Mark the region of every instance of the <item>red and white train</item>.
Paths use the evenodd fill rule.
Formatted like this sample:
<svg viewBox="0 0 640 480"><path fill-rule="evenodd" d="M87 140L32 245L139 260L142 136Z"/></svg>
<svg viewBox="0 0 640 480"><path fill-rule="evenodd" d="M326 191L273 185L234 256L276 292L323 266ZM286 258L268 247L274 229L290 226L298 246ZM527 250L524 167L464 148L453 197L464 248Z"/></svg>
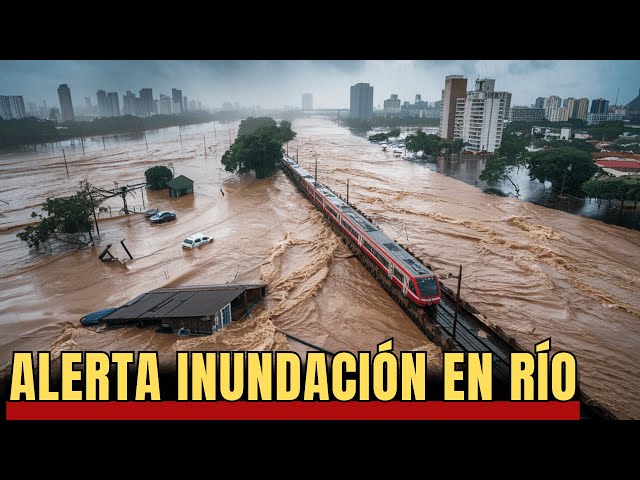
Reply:
<svg viewBox="0 0 640 480"><path fill-rule="evenodd" d="M327 213L329 218L351 238L358 246L389 278L396 287L401 290L402 294L414 303L420 306L435 306L440 302L441 296L440 283L435 274L421 263L373 224L319 182L291 158L284 156L283 161L283 167L287 169L296 183L307 192L319 209Z"/></svg>

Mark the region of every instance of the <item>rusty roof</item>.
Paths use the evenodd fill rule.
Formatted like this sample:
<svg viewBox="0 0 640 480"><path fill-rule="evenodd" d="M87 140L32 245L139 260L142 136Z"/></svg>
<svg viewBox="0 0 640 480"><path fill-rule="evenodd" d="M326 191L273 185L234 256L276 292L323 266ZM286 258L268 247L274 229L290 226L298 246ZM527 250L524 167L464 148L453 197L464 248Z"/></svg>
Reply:
<svg viewBox="0 0 640 480"><path fill-rule="evenodd" d="M207 285L157 289L139 296L121 307L116 311L104 318L106 320L122 320L145 319L204 317L208 315L214 315L246 290L265 287L265 284L226 284L222 285Z"/></svg>

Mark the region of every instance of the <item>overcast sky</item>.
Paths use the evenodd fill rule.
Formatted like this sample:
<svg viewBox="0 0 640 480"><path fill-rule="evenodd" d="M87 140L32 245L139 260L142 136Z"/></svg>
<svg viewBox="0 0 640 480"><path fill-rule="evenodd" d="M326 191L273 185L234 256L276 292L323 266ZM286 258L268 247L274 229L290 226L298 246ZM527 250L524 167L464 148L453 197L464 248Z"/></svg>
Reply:
<svg viewBox="0 0 640 480"><path fill-rule="evenodd" d="M359 82L367 82L374 86L374 105L377 109L391 93L397 93L401 99L413 102L416 93L422 94L422 100L439 101L446 75L463 74L469 79L469 90L477 77L496 78L496 90L512 92L512 105L530 105L539 96L606 98L613 104L620 88L618 104L626 104L637 96L640 88L640 60L471 60L467 61L383 60L240 60L236 61L164 60L52 60L0 61L0 95L23 95L25 102L46 100L50 106L58 105L57 88L62 82L69 85L75 107L82 104L86 95L96 104L96 90L116 91L121 95L129 89L139 95L139 89L150 87L156 100L161 92L170 96L172 87L179 88L190 99L201 100L213 107L219 107L224 101L238 102L242 105L259 105L265 108L280 108L286 105L300 106L302 92L312 92L315 108L349 108L349 86Z"/></svg>

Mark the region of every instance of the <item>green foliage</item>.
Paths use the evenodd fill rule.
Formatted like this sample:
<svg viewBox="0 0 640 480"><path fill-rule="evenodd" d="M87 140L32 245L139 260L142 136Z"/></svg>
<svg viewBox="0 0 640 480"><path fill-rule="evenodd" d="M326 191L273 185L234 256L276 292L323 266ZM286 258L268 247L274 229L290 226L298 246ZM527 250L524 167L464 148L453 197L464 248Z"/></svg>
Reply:
<svg viewBox="0 0 640 480"><path fill-rule="evenodd" d="M552 183L555 188L560 188L564 183L564 190L577 191L581 185L592 177L598 170L589 153L573 148L566 147L537 152L531 155L529 162L529 175L532 180L536 179L542 182L548 181Z"/></svg>
<svg viewBox="0 0 640 480"><path fill-rule="evenodd" d="M589 127L588 132L590 133L594 140L601 140L610 141L615 139L619 137L624 131L624 122L620 121L608 121L610 122L605 122Z"/></svg>
<svg viewBox="0 0 640 480"><path fill-rule="evenodd" d="M226 171L244 174L251 171L255 171L256 178L266 178L276 171L280 163L284 152L282 148L283 139L279 129L275 126L259 128L252 133L245 134L237 137L230 149L225 152L222 158L222 163L225 167Z"/></svg>
<svg viewBox="0 0 640 480"><path fill-rule="evenodd" d="M582 185L582 190L587 196L600 199L609 200L633 201L635 202L640 201L640 179L634 179L619 177L618 178L592 179Z"/></svg>
<svg viewBox="0 0 640 480"><path fill-rule="evenodd" d="M378 143L383 141L387 141L390 137L399 137L401 133L400 129L396 128L387 132L383 132L375 134L369 136L369 141L374 143Z"/></svg>
<svg viewBox="0 0 640 480"><path fill-rule="evenodd" d="M148 169L144 172L147 186L150 190L161 190L167 188L166 183L173 179L173 174L172 170L165 166L155 166Z"/></svg>
<svg viewBox="0 0 640 480"><path fill-rule="evenodd" d="M213 115L207 112L199 111L176 115L154 115L144 118L128 115L118 117L102 118L96 119L90 122L67 122L58 126L53 120L42 120L31 117L20 119L0 120L0 147L14 145L33 144L60 141L65 139L83 137L104 135L118 133L140 132L151 129L157 129L181 125L188 125L209 122L214 120L228 121L240 118L240 114L236 112L219 112Z"/></svg>
<svg viewBox="0 0 640 480"><path fill-rule="evenodd" d="M292 125L290 121L282 120L279 127L280 134L284 143L288 142L294 138L297 134L291 128Z"/></svg>
<svg viewBox="0 0 640 480"><path fill-rule="evenodd" d="M408 135L405 139L405 145L408 151L413 152L423 151L422 155L435 156L445 153L445 154L458 153L464 148L464 142L461 140L456 140L452 141L447 139L443 139L436 135L424 133L422 130L418 130L415 134Z"/></svg>
<svg viewBox="0 0 640 480"><path fill-rule="evenodd" d="M489 185L494 187L504 180L509 181L514 187L518 195L519 193L519 186L512 180L511 175L514 169L526 165L528 154L526 147L527 141L523 138L513 135L504 135L502 139L501 145L487 161L483 170L479 178L484 181Z"/></svg>
<svg viewBox="0 0 640 480"><path fill-rule="evenodd" d="M54 234L74 234L92 231L91 215L93 210L88 183L82 181L81 188L74 196L57 198L49 198L43 203L41 209L48 215L39 214L34 211L30 216L41 219L36 225L28 225L23 231L16 234L18 238L27 243L29 247L37 247L51 238Z"/></svg>
<svg viewBox="0 0 640 480"><path fill-rule="evenodd" d="M242 120L239 126L238 132L238 136L249 134L255 131L260 128L267 127L276 127L276 123L274 119L269 117L249 117Z"/></svg>

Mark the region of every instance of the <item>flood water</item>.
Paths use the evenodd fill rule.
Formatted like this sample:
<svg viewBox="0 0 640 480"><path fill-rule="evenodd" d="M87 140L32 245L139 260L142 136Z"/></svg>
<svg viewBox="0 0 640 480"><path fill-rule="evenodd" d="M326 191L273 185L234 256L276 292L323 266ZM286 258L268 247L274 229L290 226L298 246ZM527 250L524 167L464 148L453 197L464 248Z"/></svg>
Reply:
<svg viewBox="0 0 640 480"><path fill-rule="evenodd" d="M605 201L599 202L594 199L582 200L565 195L561 198L557 192L553 192L550 183L543 184L536 180L530 181L527 168L520 168L510 175L513 181L519 188L519 193L509 181L503 181L495 187L505 194L539 205L602 221L609 224L640 230L640 210L622 209L618 206L611 206ZM439 157L435 160L420 162L427 168L454 178L484 190L488 185L479 178L484 168L488 157L466 154L462 154L449 157ZM634 202L627 202L628 207L632 206Z"/></svg>
<svg viewBox="0 0 640 480"><path fill-rule="evenodd" d="M309 348L286 338L284 332L329 350L374 351L376 344L393 336L396 350L428 349L430 367L440 369L441 354L395 304L329 228L326 221L293 186L282 172L262 181L221 171L220 157L237 128L236 124L218 125L215 134L210 124L182 128L182 147L176 128L147 133L148 153L144 139L114 138L85 143L85 156L77 147L67 158L71 177L68 181L59 151L0 154L0 198L11 203L0 208L0 364L7 368L13 350L159 350L161 363L169 369L175 363L175 350L293 350L303 354ZM622 418L640 419L640 294L640 232L507 197L485 194L478 188L415 163L396 158L325 118L302 118L292 123L299 136L287 146L290 154L298 151L300 164L312 172L317 158L319 180L344 196L350 179L350 201L370 216L391 237L410 246L415 253L430 263L443 281L453 289L459 264L463 266L462 297L481 311L487 323L497 325L527 347L551 337L553 351L568 350L577 356L582 389ZM145 193L145 205L176 211L177 221L152 227L138 214L100 218L100 245L114 243L114 252L120 259L127 256L116 241L124 239L135 260L105 263L96 259L103 248L47 247L32 251L14 236L31 212L49 195L71 193L83 177L105 188L143 181L146 168L171 162L179 174L195 179L195 195L171 200L166 191ZM134 327L109 331L79 326L78 318L89 311L121 304L153 288L194 284L260 281L268 283L268 296L248 317L210 336L181 338ZM180 240L198 231L213 233L215 242L194 251L181 251ZM203 135L216 152L204 155ZM142 205L141 195L128 199L129 206ZM121 200L111 198L112 213L122 206Z"/></svg>

